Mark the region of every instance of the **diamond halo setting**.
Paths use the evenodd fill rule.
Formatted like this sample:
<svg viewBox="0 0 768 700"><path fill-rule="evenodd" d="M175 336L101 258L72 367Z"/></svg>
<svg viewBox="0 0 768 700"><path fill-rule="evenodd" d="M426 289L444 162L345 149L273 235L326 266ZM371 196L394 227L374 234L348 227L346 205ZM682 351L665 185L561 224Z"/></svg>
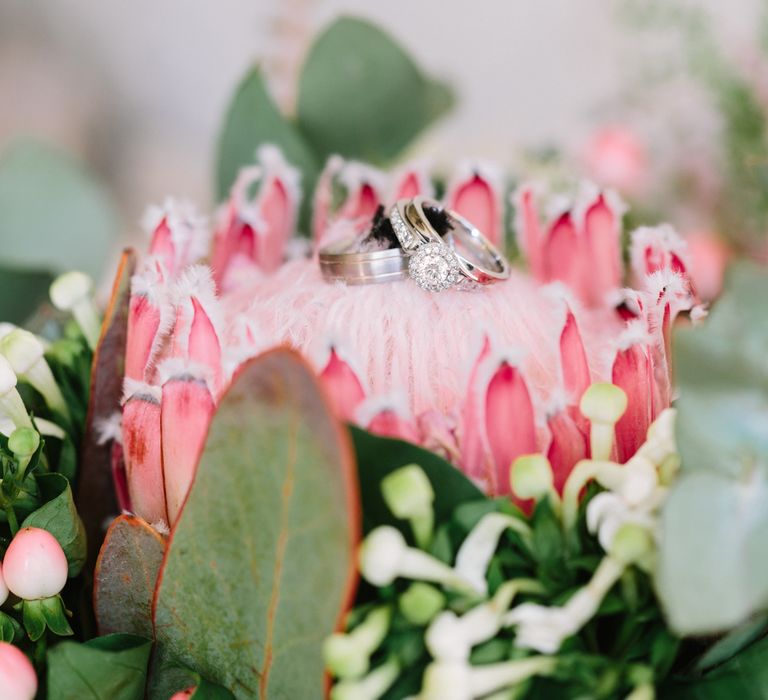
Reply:
<svg viewBox="0 0 768 700"><path fill-rule="evenodd" d="M442 243L434 242L422 245L411 256L409 260L409 273L411 277L421 288L431 292L438 292L449 288L457 284L461 278L461 271L454 252L448 247Z"/></svg>

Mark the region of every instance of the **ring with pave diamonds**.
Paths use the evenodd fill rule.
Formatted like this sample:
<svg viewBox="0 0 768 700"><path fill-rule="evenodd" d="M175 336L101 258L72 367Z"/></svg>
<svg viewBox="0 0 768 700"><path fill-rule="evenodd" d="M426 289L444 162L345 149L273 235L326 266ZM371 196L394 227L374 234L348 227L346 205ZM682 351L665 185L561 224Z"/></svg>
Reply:
<svg viewBox="0 0 768 700"><path fill-rule="evenodd" d="M400 248L393 248L364 251L359 250L359 236L323 247L319 252L318 257L321 274L325 280L331 282L342 281L350 285L361 285L402 280L408 278L408 258Z"/></svg>
<svg viewBox="0 0 768 700"><path fill-rule="evenodd" d="M507 279L510 275L510 266L503 254L466 218L455 212L444 208L437 201L418 196L411 199L400 200L391 208L390 217L393 229L403 250L409 257L408 270L410 275L419 286L429 291L440 291L455 286L466 289ZM428 211L443 217L447 225L447 231L441 236L430 221Z"/></svg>

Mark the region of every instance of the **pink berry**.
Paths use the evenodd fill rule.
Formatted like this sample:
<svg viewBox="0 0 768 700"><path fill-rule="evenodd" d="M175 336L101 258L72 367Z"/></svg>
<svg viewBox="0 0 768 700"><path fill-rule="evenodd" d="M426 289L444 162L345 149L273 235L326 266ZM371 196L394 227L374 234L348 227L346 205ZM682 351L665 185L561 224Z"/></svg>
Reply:
<svg viewBox="0 0 768 700"><path fill-rule="evenodd" d="M187 689L183 691L180 691L174 694L169 700L187 700L191 698L196 689L196 685L192 687Z"/></svg>
<svg viewBox="0 0 768 700"><path fill-rule="evenodd" d="M57 595L66 584L68 569L66 557L57 540L48 531L38 528L24 528L18 532L9 545L2 563L5 582L9 590L20 598L27 600L46 598Z"/></svg>
<svg viewBox="0 0 768 700"><path fill-rule="evenodd" d="M24 653L14 646L6 642L0 642L0 697L4 700L33 700L37 691L37 679L35 671L31 663Z"/></svg>

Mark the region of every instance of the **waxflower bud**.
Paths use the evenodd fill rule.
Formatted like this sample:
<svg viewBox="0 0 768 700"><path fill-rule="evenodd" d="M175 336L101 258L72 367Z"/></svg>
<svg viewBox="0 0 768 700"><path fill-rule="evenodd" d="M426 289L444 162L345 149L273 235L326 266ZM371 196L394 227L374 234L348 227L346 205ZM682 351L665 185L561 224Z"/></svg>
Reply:
<svg viewBox="0 0 768 700"><path fill-rule="evenodd" d="M101 323L92 296L93 284L91 279L82 272L72 271L60 275L50 286L50 297L53 304L59 310L72 313L91 349L95 349L99 339Z"/></svg>
<svg viewBox="0 0 768 700"><path fill-rule="evenodd" d="M411 464L396 470L383 479L381 485L382 494L387 505L396 518L410 521L418 547L424 548L428 545L431 538L434 518L433 512L434 492L432 485L422 468L415 464Z"/></svg>
<svg viewBox="0 0 768 700"><path fill-rule="evenodd" d="M580 406L581 412L591 423L590 434L591 456L593 460L606 460L610 458L614 442L614 427L626 410L628 401L626 393L620 388L610 383L594 383L586 390L581 399Z"/></svg>
<svg viewBox="0 0 768 700"><path fill-rule="evenodd" d="M17 533L9 545L2 563L5 582L10 591L24 600L35 600L56 596L63 588L67 580L68 568L66 557L58 541L48 531L38 528L24 528Z"/></svg>
<svg viewBox="0 0 768 700"><path fill-rule="evenodd" d="M651 551L653 547L653 542L650 534L647 529L639 525L632 523L625 523L619 528L614 537L611 546L610 555L624 565L629 565L638 561Z"/></svg>
<svg viewBox="0 0 768 700"><path fill-rule="evenodd" d="M25 654L18 648L7 642L0 642L0 697L4 700L32 700L36 696L38 683L34 668Z"/></svg>
<svg viewBox="0 0 768 700"><path fill-rule="evenodd" d="M32 422L16 387L17 383L17 377L12 367L6 358L0 354L0 416L4 415L17 427L32 427Z"/></svg>
<svg viewBox="0 0 768 700"><path fill-rule="evenodd" d="M387 586L399 577L436 582L462 590L475 590L470 584L450 567L429 554L408 546L401 533L392 526L380 526L372 531L363 542L360 553L360 569L363 576L369 583L379 587Z"/></svg>
<svg viewBox="0 0 768 700"><path fill-rule="evenodd" d="M531 454L518 457L514 462L511 469L511 480L513 492L518 498L540 500L553 491L553 473L549 460L543 454Z"/></svg>
<svg viewBox="0 0 768 700"><path fill-rule="evenodd" d="M7 359L18 377L27 382L42 395L49 408L66 416L69 415L67 404L44 356L45 348L40 340L33 333L17 328L5 336L0 341L0 351Z"/></svg>
<svg viewBox="0 0 768 700"><path fill-rule="evenodd" d="M340 678L359 678L369 671L370 657L383 641L388 631L391 618L391 609L387 607L379 607L371 611L360 625L348 633L336 633L327 638L323 644L323 656L327 667L332 674Z"/></svg>
<svg viewBox="0 0 768 700"><path fill-rule="evenodd" d="M372 671L366 676L360 679L352 680L343 680L332 688L330 695L330 700L378 700L393 684L401 670L400 665L396 658L392 657Z"/></svg>
<svg viewBox="0 0 768 700"><path fill-rule="evenodd" d="M22 469L26 468L40 444L40 440L38 432L31 428L22 427L14 430L10 436L8 442L8 448L13 453Z"/></svg>
<svg viewBox="0 0 768 700"><path fill-rule="evenodd" d="M446 606L446 599L443 593L433 586L422 582L413 582L401 596L399 600L399 608L404 617L412 624L422 626L427 624Z"/></svg>

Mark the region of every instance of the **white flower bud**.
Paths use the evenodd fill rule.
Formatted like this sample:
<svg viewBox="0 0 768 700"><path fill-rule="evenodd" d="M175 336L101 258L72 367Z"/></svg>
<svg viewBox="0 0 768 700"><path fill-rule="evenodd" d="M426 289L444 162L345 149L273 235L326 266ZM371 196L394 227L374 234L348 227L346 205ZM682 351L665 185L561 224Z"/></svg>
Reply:
<svg viewBox="0 0 768 700"><path fill-rule="evenodd" d="M93 284L91 279L82 272L72 271L60 275L52 284L50 288L50 297L54 306L63 311L72 313L91 349L95 349L100 336L101 322L97 311L92 299Z"/></svg>

